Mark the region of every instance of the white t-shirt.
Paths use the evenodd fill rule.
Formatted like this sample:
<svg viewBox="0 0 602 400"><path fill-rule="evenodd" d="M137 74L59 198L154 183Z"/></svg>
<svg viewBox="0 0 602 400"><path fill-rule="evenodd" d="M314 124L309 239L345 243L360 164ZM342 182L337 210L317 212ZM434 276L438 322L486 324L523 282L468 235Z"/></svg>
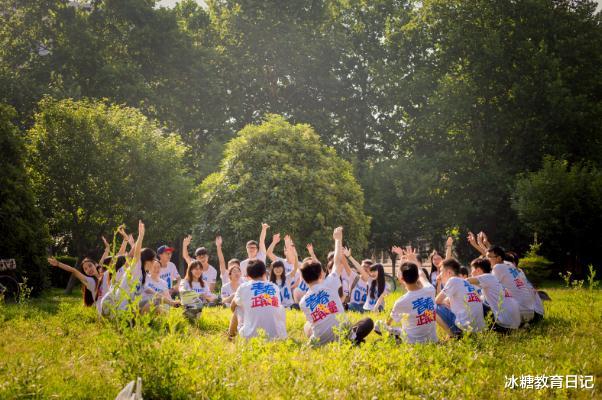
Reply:
<svg viewBox="0 0 602 400"><path fill-rule="evenodd" d="M94 304L96 307L98 312L101 313L101 307L102 299L109 290L110 286L109 285L110 276L109 271L106 271L102 274L100 283L98 285L94 278L89 276L85 276L86 282L85 287L90 291L95 302Z"/></svg>
<svg viewBox="0 0 602 400"><path fill-rule="evenodd" d="M240 263L240 267L243 278L247 276L246 269L247 271L247 266L249 262L252 259L248 258L247 258ZM266 260L266 254L259 250L255 258L256 259L263 261L265 264Z"/></svg>
<svg viewBox="0 0 602 400"><path fill-rule="evenodd" d="M375 296L378 296L374 298L373 299L370 295L370 285L372 284L373 280L374 279L370 279L367 283L367 293L366 300L363 305L363 309L368 311L372 311L375 307L379 297L378 294L378 286L376 283ZM385 284L385 287L382 295L386 296L389 292L388 288ZM384 306L384 301L380 303Z"/></svg>
<svg viewBox="0 0 602 400"><path fill-rule="evenodd" d="M504 328L517 329L521 322L520 312L518 302L512 298L511 293L506 289L502 285L496 277L489 273L485 273L476 277L486 300L494 315L496 323Z"/></svg>
<svg viewBox="0 0 602 400"><path fill-rule="evenodd" d="M258 333L258 329L264 330L268 337L272 339L283 339L287 337L285 315L285 311L280 301L280 296L278 287L273 283L265 281L248 280L241 284L236 292L234 299L238 307L242 308L243 323L239 325L239 332L242 337L246 338L255 337Z"/></svg>
<svg viewBox="0 0 602 400"><path fill-rule="evenodd" d="M222 300L230 296L235 292L232 287L231 282L228 282L221 287L221 296ZM231 302L224 302L225 306L230 306ZM243 282L241 281L240 280L239 285Z"/></svg>
<svg viewBox="0 0 602 400"><path fill-rule="evenodd" d="M287 259L277 257L277 261L281 261L284 265L285 274L288 274L292 272L294 268L294 265L288 262ZM299 265L301 264L299 261Z"/></svg>
<svg viewBox="0 0 602 400"><path fill-rule="evenodd" d="M533 317L533 294L531 289L527 285L524 275L515 267L511 264L504 263L500 264L496 264L492 269L492 274L499 280L503 287L509 290L513 298L518 302L520 310L521 317L523 321L530 321Z"/></svg>
<svg viewBox="0 0 602 400"><path fill-rule="evenodd" d="M335 340L335 335L332 329L339 325L338 314L344 315L344 309L339 296L338 290L341 284L339 276L334 269L323 281L312 286L302 298L299 304L306 317L307 321L311 324L312 331L311 340L315 340L320 344L324 344Z"/></svg>
<svg viewBox="0 0 602 400"><path fill-rule="evenodd" d="M180 279L180 275L175 264L170 261L165 268L161 267L160 272L160 278L164 280L167 284L169 290L173 287L178 279Z"/></svg>
<svg viewBox="0 0 602 400"><path fill-rule="evenodd" d="M402 322L402 330L408 343L414 343L437 342L435 300L435 288L430 284L420 289L413 291L409 291L396 301L391 312L391 318L397 322ZM402 317L407 314L407 318Z"/></svg>
<svg viewBox="0 0 602 400"><path fill-rule="evenodd" d="M156 296L161 297L165 297L169 290L167 282L160 278L157 280L153 280L150 275L147 275L142 296L142 300L149 300Z"/></svg>
<svg viewBox="0 0 602 400"><path fill-rule="evenodd" d="M292 270L287 276L283 285L276 283L276 286L278 286L280 293L280 298L281 302L284 307L289 307L295 303L294 301L293 294L291 287L293 276L292 277Z"/></svg>
<svg viewBox="0 0 602 400"><path fill-rule="evenodd" d="M296 275L294 279L294 280L291 281L291 284L294 284L295 282L299 282L295 290L300 292L302 295L308 292L309 288L309 287L305 281L303 279L300 270L298 270Z"/></svg>
<svg viewBox="0 0 602 400"><path fill-rule="evenodd" d="M130 277L123 267L119 279L119 281L114 284L104 296L102 300L101 308L103 311L113 306L123 298L124 298L116 309L125 310L129 302L133 301L142 291L142 270L140 261L137 261L135 265L131 266L129 270ZM131 292L130 289L133 286L134 288Z"/></svg>
<svg viewBox="0 0 602 400"><path fill-rule="evenodd" d="M184 279L180 281L179 290L182 291L193 291L201 295L210 295L211 293L207 284L205 282L205 286L201 286L200 282L196 281L192 281L192 286L189 281L186 279Z"/></svg>
<svg viewBox="0 0 602 400"><path fill-rule="evenodd" d="M368 285L366 281L365 281L359 277L357 283L351 292L350 299L350 304L354 304L363 305L367 298L368 289ZM356 272L352 271L351 277L350 275L349 280L350 287L353 283L353 282L358 275Z"/></svg>
<svg viewBox="0 0 602 400"><path fill-rule="evenodd" d="M204 280L206 284L215 284L217 279L217 271L213 266L209 265L208 266L207 271L203 270L202 274L203 280Z"/></svg>
<svg viewBox="0 0 602 400"><path fill-rule="evenodd" d="M230 282L230 279L227 268L226 270L222 272L220 269L220 277L222 282L222 286Z"/></svg>
<svg viewBox="0 0 602 400"><path fill-rule="evenodd" d="M467 330L471 329L474 333L483 329L485 325L483 313L483 308L481 300L478 295L475 287L465 280L458 277L450 277L445 286L442 290L449 299L451 311L455 314L456 318L455 324L462 330Z"/></svg>

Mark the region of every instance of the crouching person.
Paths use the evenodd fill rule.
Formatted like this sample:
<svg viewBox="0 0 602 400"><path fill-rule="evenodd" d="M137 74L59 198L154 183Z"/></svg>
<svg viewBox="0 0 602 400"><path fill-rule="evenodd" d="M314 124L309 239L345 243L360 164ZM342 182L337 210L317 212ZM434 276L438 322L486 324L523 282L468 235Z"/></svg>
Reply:
<svg viewBox="0 0 602 400"><path fill-rule="evenodd" d="M301 267L302 278L310 288L300 301L300 307L306 316L305 333L313 344L321 345L337 340L335 328L343 328L338 325L342 322L347 325L344 309L339 294L339 288L341 284L340 276L343 268L342 257L343 257L342 244L343 228L339 227L334 230L333 237L335 241L334 267L329 275L325 279L321 263L314 260L306 260ZM350 327L349 339L356 345L363 342L365 337L372 331L374 324L370 318L365 318Z"/></svg>
<svg viewBox="0 0 602 400"><path fill-rule="evenodd" d="M231 321L229 333L231 338L235 335L237 330L242 337L249 338L257 336L259 330L263 330L269 339L283 339L287 338L285 310L280 301L280 295L278 287L273 283L266 280L266 267L264 261L253 259L248 262L246 271L249 279L238 287L231 304L231 308L234 313Z"/></svg>

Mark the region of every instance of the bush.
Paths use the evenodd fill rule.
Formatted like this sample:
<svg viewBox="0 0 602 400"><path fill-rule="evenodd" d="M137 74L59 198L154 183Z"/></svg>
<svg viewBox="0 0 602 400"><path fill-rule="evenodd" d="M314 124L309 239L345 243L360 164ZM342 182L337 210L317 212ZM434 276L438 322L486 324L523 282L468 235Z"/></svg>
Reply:
<svg viewBox="0 0 602 400"><path fill-rule="evenodd" d="M549 278L552 272L550 268L553 263L546 258L538 254L540 250L541 244L536 241L530 246L530 250L526 253L525 257L519 260L519 266L524 272L532 284L537 285L541 284L545 279Z"/></svg>
<svg viewBox="0 0 602 400"><path fill-rule="evenodd" d="M324 254L332 245L332 230L339 225L345 226L345 242L359 255L366 246L370 220L364 213L364 198L362 190L353 175L351 165L337 156L334 150L322 144L318 136L309 125L291 125L283 117L271 115L260 125L248 125L240 131L237 137L227 144L220 171L206 178L200 186L200 222L196 228L201 237L209 241L218 233L224 237L224 250L243 255L245 242L258 237L261 222L269 223L272 227L271 233L281 232L291 234L301 250L307 242L313 242L318 254Z"/></svg>

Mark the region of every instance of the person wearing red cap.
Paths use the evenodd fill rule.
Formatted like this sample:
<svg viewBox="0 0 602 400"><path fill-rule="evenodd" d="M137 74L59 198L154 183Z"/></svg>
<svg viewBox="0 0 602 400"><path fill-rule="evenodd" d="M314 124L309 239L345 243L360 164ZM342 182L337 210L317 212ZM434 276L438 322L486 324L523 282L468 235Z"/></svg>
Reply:
<svg viewBox="0 0 602 400"><path fill-rule="evenodd" d="M178 292L179 284L181 278L179 273L175 264L170 261L173 252L176 249L163 245L158 248L157 253L158 258L161 265L160 274L160 278L167 282L169 293L172 296Z"/></svg>

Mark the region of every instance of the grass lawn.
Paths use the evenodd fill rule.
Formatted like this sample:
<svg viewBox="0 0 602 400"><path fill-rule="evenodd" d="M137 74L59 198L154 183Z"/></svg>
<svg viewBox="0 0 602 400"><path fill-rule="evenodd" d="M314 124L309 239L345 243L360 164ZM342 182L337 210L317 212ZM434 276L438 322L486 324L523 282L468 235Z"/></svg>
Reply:
<svg viewBox="0 0 602 400"><path fill-rule="evenodd" d="M287 311L287 324L290 340L270 344L262 339L228 341L225 333L231 313L222 308L205 309L198 323L192 327L176 309L170 315L156 319L148 326L122 330L112 323L98 320L94 309L82 307L80 296L66 296L56 289L23 305L6 304L0 305L0 399L25 398L43 398L112 399L128 381L138 376L142 377L145 398L208 398L212 399L257 398L283 399L296 398L344 399L407 398L461 399L552 398L601 398L602 360L602 290L552 288L547 291L553 300L546 303L546 320L534 327L503 337L489 331L476 336L434 345L396 345L391 339L371 334L362 348L354 348L345 343L336 343L318 349L307 346L302 333L304 318L300 311ZM594 375L594 389L505 389L506 376L519 376ZM387 297L387 312L370 315L373 319L385 319L398 293ZM360 319L359 314L350 314L351 319Z"/></svg>

